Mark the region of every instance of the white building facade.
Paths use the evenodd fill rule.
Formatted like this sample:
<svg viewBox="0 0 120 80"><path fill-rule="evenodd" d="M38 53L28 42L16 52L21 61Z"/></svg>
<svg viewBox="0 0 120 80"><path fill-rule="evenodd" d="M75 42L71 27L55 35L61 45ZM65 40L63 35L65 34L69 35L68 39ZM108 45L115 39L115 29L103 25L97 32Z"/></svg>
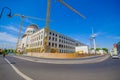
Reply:
<svg viewBox="0 0 120 80"><path fill-rule="evenodd" d="M86 45L82 45L84 46L79 46L75 47L75 51L78 53L87 53L88 55L89 51L89 47Z"/></svg>

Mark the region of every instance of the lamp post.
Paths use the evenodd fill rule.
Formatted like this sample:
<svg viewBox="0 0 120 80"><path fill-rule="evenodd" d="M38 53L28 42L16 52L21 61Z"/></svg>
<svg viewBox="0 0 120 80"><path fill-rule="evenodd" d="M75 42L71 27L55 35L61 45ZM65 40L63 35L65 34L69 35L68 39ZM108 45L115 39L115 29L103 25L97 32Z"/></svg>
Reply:
<svg viewBox="0 0 120 80"><path fill-rule="evenodd" d="M4 10L7 9L9 10L9 13L6 15L11 18L12 17L11 13L11 9L7 7L3 7L1 12L0 15L0 20L2 16Z"/></svg>

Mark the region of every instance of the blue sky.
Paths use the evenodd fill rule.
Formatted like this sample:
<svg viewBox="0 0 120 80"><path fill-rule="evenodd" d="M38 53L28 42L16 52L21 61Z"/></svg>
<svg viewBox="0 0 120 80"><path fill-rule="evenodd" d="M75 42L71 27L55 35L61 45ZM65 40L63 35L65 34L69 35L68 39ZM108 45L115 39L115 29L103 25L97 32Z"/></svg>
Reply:
<svg viewBox="0 0 120 80"><path fill-rule="evenodd" d="M51 29L61 33L69 36L89 45L90 45L90 43L89 38L92 32L91 33L92 26L94 30L94 32L96 35L96 41L97 47L105 47L109 49L111 49L112 48L114 43L117 43L120 39L120 4L119 6L120 1L118 0L62 0L64 1L73 7L85 16L86 16L86 19L85 20L83 19L78 15L67 8L56 0L51 0L51 6L50 19L52 20L50 23L50 27ZM15 13L42 18L46 19L46 10L47 0L0 0L0 9L1 11L4 6L8 7L12 10L12 14L16 14ZM15 44L17 40L18 31L21 18L19 17L14 16L13 18L8 18L6 15L9 11L6 9L3 14L1 19L0 20L0 48L2 43L6 44L6 47L14 47ZM27 26L32 23L36 24L40 27L38 28L43 28L45 25L45 21L36 20L30 19L25 19L23 26L23 29L22 34L23 34ZM13 46L8 46L8 42L11 45Z"/></svg>

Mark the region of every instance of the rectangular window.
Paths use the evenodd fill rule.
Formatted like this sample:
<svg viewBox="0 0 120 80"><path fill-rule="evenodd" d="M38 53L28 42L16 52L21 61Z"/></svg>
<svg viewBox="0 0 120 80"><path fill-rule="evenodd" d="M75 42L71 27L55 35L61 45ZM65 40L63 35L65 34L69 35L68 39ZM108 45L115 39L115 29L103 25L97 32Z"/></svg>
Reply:
<svg viewBox="0 0 120 80"><path fill-rule="evenodd" d="M59 48L61 48L61 44L59 44Z"/></svg>
<svg viewBox="0 0 120 80"><path fill-rule="evenodd" d="M51 40L51 36L49 36L49 40Z"/></svg>
<svg viewBox="0 0 120 80"><path fill-rule="evenodd" d="M61 39L59 39L59 42L61 42Z"/></svg>
<svg viewBox="0 0 120 80"><path fill-rule="evenodd" d="M51 46L51 43L49 41L49 46Z"/></svg>
<svg viewBox="0 0 120 80"><path fill-rule="evenodd" d="M41 44L42 46L42 42L41 40Z"/></svg>
<svg viewBox="0 0 120 80"><path fill-rule="evenodd" d="M55 47L57 47L57 43L55 43Z"/></svg>
<svg viewBox="0 0 120 80"><path fill-rule="evenodd" d="M54 32L53 35L54 37Z"/></svg>
<svg viewBox="0 0 120 80"><path fill-rule="evenodd" d="M51 35L51 32L48 33Z"/></svg>
<svg viewBox="0 0 120 80"><path fill-rule="evenodd" d="M41 40L43 38L42 34L41 36Z"/></svg>
<svg viewBox="0 0 120 80"><path fill-rule="evenodd" d="M55 38L55 41L57 41L57 38Z"/></svg>
<svg viewBox="0 0 120 80"><path fill-rule="evenodd" d="M54 43L52 43L52 47L54 47Z"/></svg>
<svg viewBox="0 0 120 80"><path fill-rule="evenodd" d="M53 36L52 41L54 41L54 37Z"/></svg>
<svg viewBox="0 0 120 80"><path fill-rule="evenodd" d="M57 38L57 33L56 36Z"/></svg>

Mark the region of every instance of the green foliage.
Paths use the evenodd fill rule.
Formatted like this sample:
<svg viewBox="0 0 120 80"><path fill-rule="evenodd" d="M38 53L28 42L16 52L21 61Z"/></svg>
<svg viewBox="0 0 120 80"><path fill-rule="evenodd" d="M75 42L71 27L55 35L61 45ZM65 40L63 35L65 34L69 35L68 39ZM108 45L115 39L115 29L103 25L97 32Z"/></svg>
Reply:
<svg viewBox="0 0 120 80"><path fill-rule="evenodd" d="M105 50L103 51L108 52L108 49L106 48L102 48L102 50Z"/></svg>
<svg viewBox="0 0 120 80"><path fill-rule="evenodd" d="M1 51L4 53L6 53L8 51L5 49Z"/></svg>
<svg viewBox="0 0 120 80"><path fill-rule="evenodd" d="M96 48L96 52L97 51L101 50L101 48Z"/></svg>
<svg viewBox="0 0 120 80"><path fill-rule="evenodd" d="M14 53L14 50L12 49L5 49L3 50L2 51L2 52L7 53Z"/></svg>
<svg viewBox="0 0 120 80"><path fill-rule="evenodd" d="M108 53L108 49L106 48L96 48L96 51L102 50ZM94 50L94 48L91 48L91 50Z"/></svg>

